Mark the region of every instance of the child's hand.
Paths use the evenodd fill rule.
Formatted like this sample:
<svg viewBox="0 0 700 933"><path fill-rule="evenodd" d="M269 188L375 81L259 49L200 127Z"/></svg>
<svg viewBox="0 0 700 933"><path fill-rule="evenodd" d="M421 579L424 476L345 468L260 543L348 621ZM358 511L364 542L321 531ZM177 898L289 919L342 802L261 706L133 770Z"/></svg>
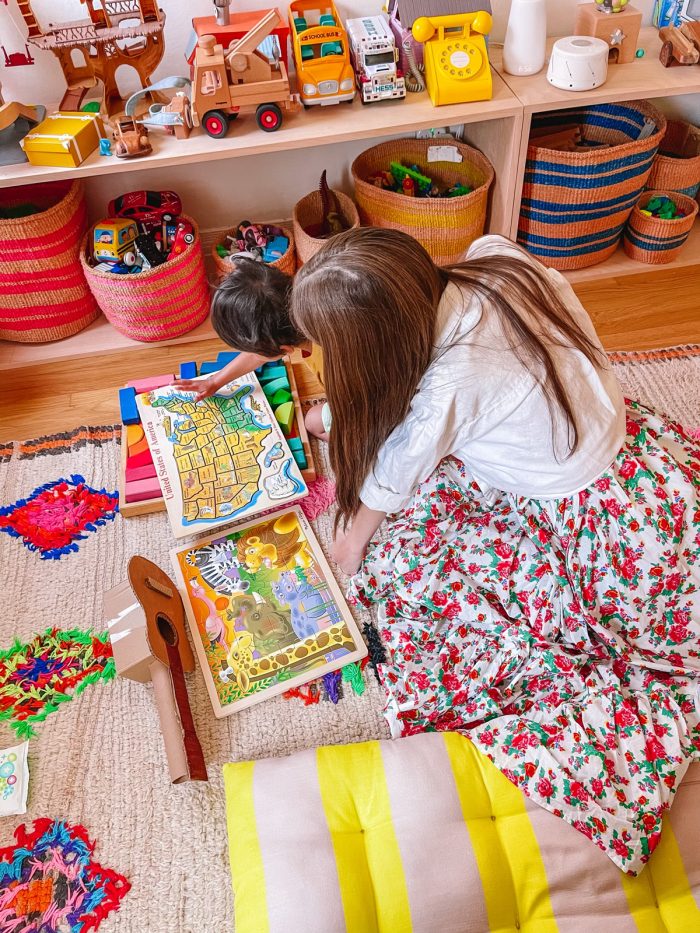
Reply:
<svg viewBox="0 0 700 933"><path fill-rule="evenodd" d="M187 379L175 381L172 385L176 388L186 392L191 392L195 393L195 401L199 401L212 395L221 387L219 381L210 376L203 380L197 380Z"/></svg>

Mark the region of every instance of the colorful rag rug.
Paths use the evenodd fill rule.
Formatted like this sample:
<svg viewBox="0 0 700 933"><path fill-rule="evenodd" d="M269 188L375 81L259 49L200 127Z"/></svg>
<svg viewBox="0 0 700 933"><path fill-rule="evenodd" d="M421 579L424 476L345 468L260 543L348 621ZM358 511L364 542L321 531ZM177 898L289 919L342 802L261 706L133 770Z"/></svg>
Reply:
<svg viewBox="0 0 700 933"><path fill-rule="evenodd" d="M91 684L112 679L116 674L108 633L94 634L78 630L64 631L49 628L24 645L17 639L9 649L0 652L0 721L6 720L19 738L26 739L36 734L32 724L42 721L62 704L68 702Z"/></svg>
<svg viewBox="0 0 700 933"><path fill-rule="evenodd" d="M85 827L47 819L36 819L32 829L22 824L14 832L17 844L0 850L0 930L4 933L84 933L98 928L101 922L110 912L119 908L120 902L131 886L126 878L110 869L103 868L93 858L94 842L90 841Z"/></svg>
<svg viewBox="0 0 700 933"><path fill-rule="evenodd" d="M378 604L379 628L389 656L378 668L389 697L386 713L395 735L437 730L460 730L536 803L557 814L591 839L624 871L638 873L660 840L661 817L691 761L700 759L700 446L675 423L638 403L628 403L627 439L614 464L587 491L559 500L533 500L506 494L486 499L460 462L449 458L418 488L410 504L372 544L352 590L363 605Z"/></svg>
<svg viewBox="0 0 700 933"><path fill-rule="evenodd" d="M59 559L66 554L79 551L77 541L87 538L85 532L92 532L114 518L118 508L118 493L109 493L103 488L98 490L86 485L84 477L75 474L66 479L59 479L37 487L27 498L21 499L9 506L0 506L0 529L13 537L20 538L28 549L40 552L41 559Z"/></svg>

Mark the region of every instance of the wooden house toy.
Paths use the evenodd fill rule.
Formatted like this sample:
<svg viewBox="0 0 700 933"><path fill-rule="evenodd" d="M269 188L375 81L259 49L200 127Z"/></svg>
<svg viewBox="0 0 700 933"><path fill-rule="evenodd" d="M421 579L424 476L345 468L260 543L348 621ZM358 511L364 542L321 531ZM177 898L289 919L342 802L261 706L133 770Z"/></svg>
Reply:
<svg viewBox="0 0 700 933"><path fill-rule="evenodd" d="M611 12L600 3L587 3L578 5L574 33L579 36L590 36L601 39L607 43L610 49L609 63L626 64L635 61L642 20L642 13L634 7L625 3L619 12Z"/></svg>

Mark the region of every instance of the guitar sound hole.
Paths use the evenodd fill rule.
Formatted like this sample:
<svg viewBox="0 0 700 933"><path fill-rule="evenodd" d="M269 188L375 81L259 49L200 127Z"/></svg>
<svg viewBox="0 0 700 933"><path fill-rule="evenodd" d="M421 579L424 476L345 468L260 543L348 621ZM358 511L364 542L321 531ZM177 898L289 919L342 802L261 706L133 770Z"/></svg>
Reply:
<svg viewBox="0 0 700 933"><path fill-rule="evenodd" d="M177 645L178 637L177 632L171 621L164 614L158 614L156 618L157 627L160 634L163 639L168 645L173 646Z"/></svg>

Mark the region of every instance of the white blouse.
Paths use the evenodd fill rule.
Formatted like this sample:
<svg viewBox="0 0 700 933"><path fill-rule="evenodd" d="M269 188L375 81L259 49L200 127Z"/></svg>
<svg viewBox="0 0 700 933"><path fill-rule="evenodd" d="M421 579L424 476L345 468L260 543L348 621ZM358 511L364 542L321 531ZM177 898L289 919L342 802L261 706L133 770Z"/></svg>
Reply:
<svg viewBox="0 0 700 933"><path fill-rule="evenodd" d="M512 351L497 310L484 307L462 287L449 282L439 303L437 323L437 342L431 362L418 387L406 419L388 436L361 491L361 501L371 509L392 513L406 505L415 487L430 475L443 457L451 454L463 462L486 496L496 490L531 498L565 497L586 488L612 463L625 437L625 407L620 387L609 365L598 369L577 349L551 346L551 352L574 409L580 444L569 457L567 421L554 402L554 423L542 386L542 377L528 371ZM581 329L600 347L592 322L565 278L554 270L545 270ZM499 236L486 236L473 243L466 260L499 254L534 262L511 242Z"/></svg>

